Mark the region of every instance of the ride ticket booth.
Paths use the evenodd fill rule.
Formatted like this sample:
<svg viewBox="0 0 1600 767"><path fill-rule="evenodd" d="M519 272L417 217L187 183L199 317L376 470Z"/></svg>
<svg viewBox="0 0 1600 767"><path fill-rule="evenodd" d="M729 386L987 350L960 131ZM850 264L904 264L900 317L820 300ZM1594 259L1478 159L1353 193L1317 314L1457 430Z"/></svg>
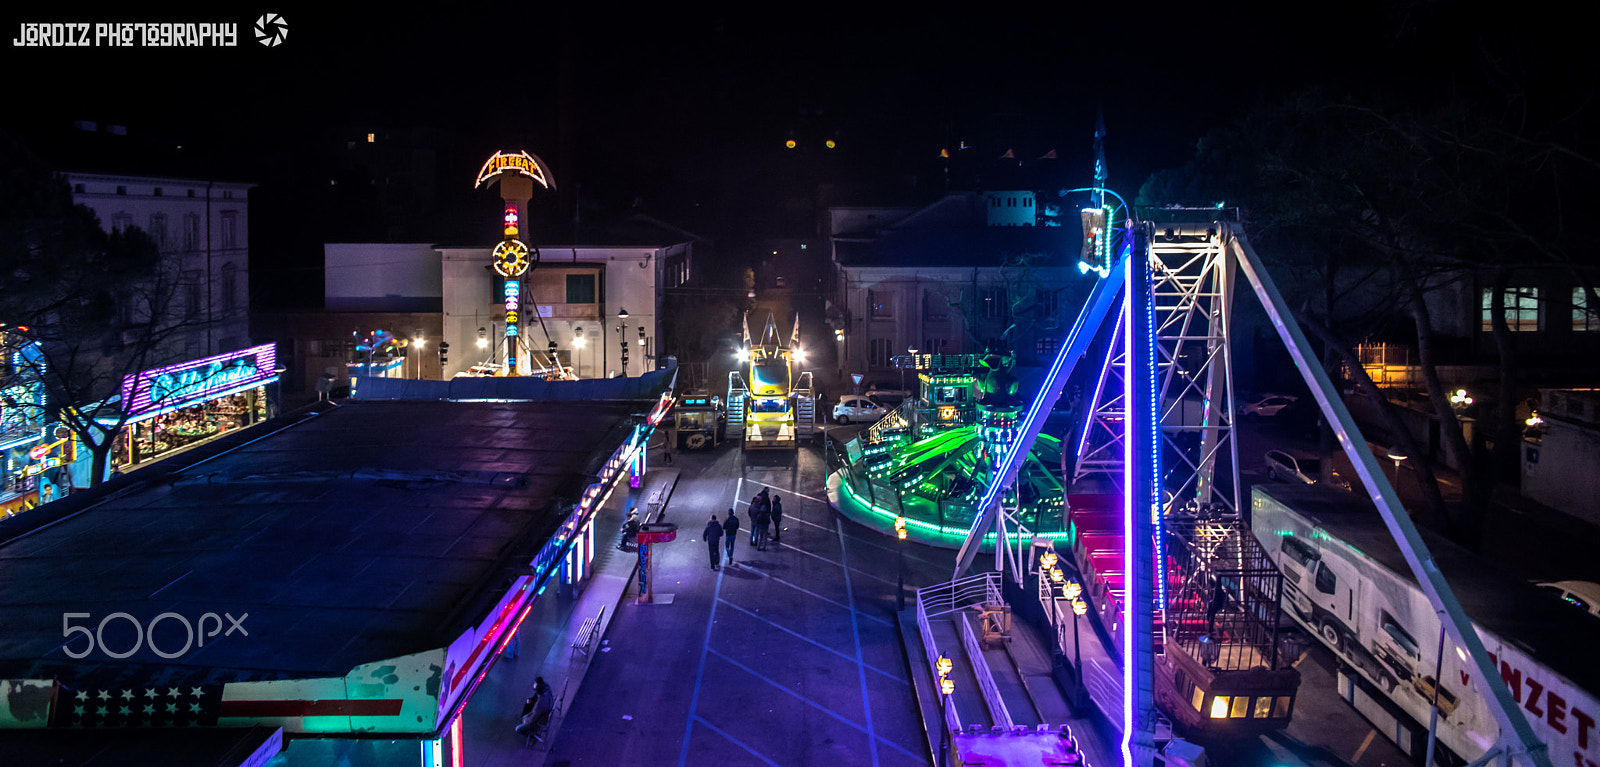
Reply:
<svg viewBox="0 0 1600 767"><path fill-rule="evenodd" d="M277 382L275 344L267 344L125 376L121 385L122 405L128 418L113 450L113 466L121 468L157 459L169 453L202 443L266 419L268 412L268 385Z"/></svg>

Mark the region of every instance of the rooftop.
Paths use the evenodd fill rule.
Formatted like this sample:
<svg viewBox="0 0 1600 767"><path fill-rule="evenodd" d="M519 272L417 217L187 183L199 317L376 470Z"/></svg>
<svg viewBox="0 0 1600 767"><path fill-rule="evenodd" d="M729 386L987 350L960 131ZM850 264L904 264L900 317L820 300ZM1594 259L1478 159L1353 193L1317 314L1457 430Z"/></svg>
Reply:
<svg viewBox="0 0 1600 767"><path fill-rule="evenodd" d="M59 679L71 689L105 685L214 684L235 681L344 675L357 665L447 645L492 607L516 563L525 564L550 536L642 408L630 402L351 402L217 455L154 486L131 486L61 520L0 545L0 673L0 678ZM206 613L239 617L248 635L222 635L170 659L156 655L148 641L126 658L115 659L138 639L128 620L108 621L100 649L77 661L63 651L82 652L83 638L63 639L63 613L82 613L77 623L97 628L105 616L120 612L144 624L167 612L197 623ZM184 646L183 622L168 619L152 634L167 655Z"/></svg>

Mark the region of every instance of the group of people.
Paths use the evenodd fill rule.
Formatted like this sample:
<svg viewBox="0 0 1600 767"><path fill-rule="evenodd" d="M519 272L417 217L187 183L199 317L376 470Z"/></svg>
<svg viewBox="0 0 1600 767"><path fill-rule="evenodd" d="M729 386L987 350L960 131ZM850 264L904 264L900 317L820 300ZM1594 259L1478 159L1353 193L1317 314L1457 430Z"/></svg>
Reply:
<svg viewBox="0 0 1600 767"><path fill-rule="evenodd" d="M771 542L776 543L780 541L783 515L781 500L778 496L771 495L767 488L752 498L749 505L750 529L750 544L765 552L768 542L769 526L772 530ZM725 520L719 522L717 515L712 514L702 534L708 546L709 563L712 570L719 570L725 553L726 564L733 564L735 548L741 525L734 508L729 508ZM719 540L724 544L719 547Z"/></svg>

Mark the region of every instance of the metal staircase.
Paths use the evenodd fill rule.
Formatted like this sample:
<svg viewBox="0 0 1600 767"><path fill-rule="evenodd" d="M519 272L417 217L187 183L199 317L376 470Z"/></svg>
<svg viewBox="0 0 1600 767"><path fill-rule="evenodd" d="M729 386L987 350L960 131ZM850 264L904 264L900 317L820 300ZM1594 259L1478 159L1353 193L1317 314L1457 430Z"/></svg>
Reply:
<svg viewBox="0 0 1600 767"><path fill-rule="evenodd" d="M814 434L816 427L816 404L812 373L808 371L800 374L793 390L795 398L795 434L797 438L809 438Z"/></svg>
<svg viewBox="0 0 1600 767"><path fill-rule="evenodd" d="M724 439L743 438L745 429L745 410L748 392L748 388L741 374L737 371L730 372L726 402L726 418Z"/></svg>

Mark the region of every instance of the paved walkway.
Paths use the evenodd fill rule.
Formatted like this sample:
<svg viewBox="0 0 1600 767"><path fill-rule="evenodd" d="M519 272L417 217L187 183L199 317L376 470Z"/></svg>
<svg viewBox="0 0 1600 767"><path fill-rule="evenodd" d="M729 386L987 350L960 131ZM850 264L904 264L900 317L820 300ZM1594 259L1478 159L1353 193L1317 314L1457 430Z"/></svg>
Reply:
<svg viewBox="0 0 1600 767"><path fill-rule="evenodd" d="M838 518L820 496L822 466L812 450L800 450L797 467L774 457L746 462L734 446L713 453L679 454L682 473L665 518L680 525L680 538L656 551L660 591L673 593L673 603L641 606L624 599L562 723L544 765L805 765L921 765L930 762L894 619L895 557L880 535ZM733 565L712 572L699 533L711 512L722 518L731 505L749 529L744 501L764 487L782 497L786 513L782 541L759 553L740 535ZM908 583L929 583L948 578L951 553L917 548L906 557Z"/></svg>

